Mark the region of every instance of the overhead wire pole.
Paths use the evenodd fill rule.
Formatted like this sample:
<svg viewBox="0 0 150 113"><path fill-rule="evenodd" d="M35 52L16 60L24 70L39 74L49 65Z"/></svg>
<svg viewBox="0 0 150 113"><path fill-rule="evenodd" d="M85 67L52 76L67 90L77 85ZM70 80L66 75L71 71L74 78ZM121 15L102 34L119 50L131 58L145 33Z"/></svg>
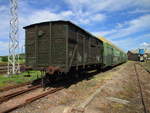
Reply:
<svg viewBox="0 0 150 113"><path fill-rule="evenodd" d="M10 0L10 24L9 39L9 49L8 64L8 75L10 76L14 74L16 74L20 72L19 59L19 44L18 29L18 0Z"/></svg>

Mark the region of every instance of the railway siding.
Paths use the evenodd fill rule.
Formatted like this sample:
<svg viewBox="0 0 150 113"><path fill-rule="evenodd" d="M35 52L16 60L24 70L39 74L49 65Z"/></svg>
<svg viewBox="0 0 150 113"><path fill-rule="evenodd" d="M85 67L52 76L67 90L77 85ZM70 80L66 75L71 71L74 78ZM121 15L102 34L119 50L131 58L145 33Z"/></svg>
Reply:
<svg viewBox="0 0 150 113"><path fill-rule="evenodd" d="M98 74L93 71L89 73L96 73L94 75L96 74L96 76L90 76L90 77L84 80L77 83L76 82L70 86L68 86L64 89L59 92L56 92L55 95L48 95L48 96L38 100L32 103L32 104L20 109L16 110L16 112L14 110L14 113L16 113L17 111L26 112L37 113L37 112L41 113L45 112L60 113L65 110L65 109L69 107L67 106L71 107L75 105L75 106L79 105L83 102L100 87L104 85L108 81L112 81L113 78L113 80L117 77L118 73L117 75L116 71L123 70L125 65L124 63L123 65L116 67L113 69L109 71L102 73ZM33 110L34 108L34 112Z"/></svg>
<svg viewBox="0 0 150 113"><path fill-rule="evenodd" d="M143 66L144 69L145 67L145 69L149 74L150 72L150 60L149 60L145 62L142 62L139 64Z"/></svg>
<svg viewBox="0 0 150 113"><path fill-rule="evenodd" d="M3 113L7 113L12 111L16 109L24 106L36 100L48 95L56 92L64 88L62 87L56 88L52 88L45 91L43 91L43 89L38 87L37 88L36 90L29 93L23 94L25 95L20 95L15 98L12 98L12 99L2 103L1 105L0 103L0 112Z"/></svg>
<svg viewBox="0 0 150 113"><path fill-rule="evenodd" d="M134 63L132 62L130 62L123 72L122 70L121 73L118 74L121 75L117 77L118 80L115 80L107 86L86 108L84 113L97 113L102 112L121 113L149 113L150 109L149 107L150 105L150 101L149 96L150 98L150 94L148 91L150 90L150 86L149 82L150 76L148 72L139 65L136 65L136 70L137 72L135 73ZM137 74L138 72L139 81L137 81ZM138 85L140 84L140 86ZM144 106L143 104L144 102ZM140 80L140 83L139 82Z"/></svg>
<svg viewBox="0 0 150 113"><path fill-rule="evenodd" d="M144 113L143 106L141 100L140 93L136 76L134 69L134 62L129 62L127 63L122 65L114 68L113 69L103 73L98 74L95 76L87 80L85 80L73 85L67 89L64 90L54 96L48 96L46 99L38 101L42 103L42 105L39 103L33 103L32 105L36 108L38 108L34 106L37 106L40 108L36 110L32 113L43 111L48 112L58 113L63 111L65 113L82 113L80 112L89 113L110 113L108 112L115 113ZM150 77L148 73L141 67L137 65L137 68L140 78L142 85L144 97L145 102L147 110L149 110L148 106L150 105L150 101L148 97L150 97L149 92L150 86L148 82L149 82ZM102 88L99 93L93 96L93 98L92 96L98 88ZM30 111L31 107L26 107L23 111L28 109ZM43 108L47 108L47 111L46 109L44 110ZM89 98L92 97L91 101ZM52 101L54 102L49 102Z"/></svg>
<svg viewBox="0 0 150 113"><path fill-rule="evenodd" d="M82 81L73 83L75 84L67 85L64 89L60 91L37 100L37 101L32 102L32 98L31 101L32 103L26 106L13 111L13 113L21 112L30 113L48 113L46 112L59 113L63 112L66 113L77 113L81 112L88 113L105 113L103 112L110 113L108 112L115 113L135 113L133 112L140 113L144 113L144 111L141 99L140 92L134 67L134 62L127 62L127 63L116 67L110 70L90 77ZM148 106L150 106L150 91L149 93L150 87L149 80L150 78L149 73L139 65L137 65L137 69L142 88L143 94L143 98L145 103L146 109L148 112L150 110ZM103 88L97 92L99 93L95 93L99 88ZM93 96L94 92L96 95Z"/></svg>

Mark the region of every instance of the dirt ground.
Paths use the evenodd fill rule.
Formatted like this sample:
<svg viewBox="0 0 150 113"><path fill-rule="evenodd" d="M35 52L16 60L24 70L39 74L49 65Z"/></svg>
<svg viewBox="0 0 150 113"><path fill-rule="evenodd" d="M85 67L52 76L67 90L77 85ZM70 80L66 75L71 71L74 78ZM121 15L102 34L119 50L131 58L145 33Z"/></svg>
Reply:
<svg viewBox="0 0 150 113"><path fill-rule="evenodd" d="M134 65L135 62L127 62L108 71L97 74L96 75L89 78L73 84L70 86L64 89L53 94L49 95L21 108L17 109L11 113L80 113L80 111L84 111L84 113L144 113L143 106L141 100L140 90L139 89L137 79L135 72ZM150 81L149 83L150 78L150 74L144 70L141 66L137 65L137 69L142 87L144 102L146 106L146 111L150 110Z"/></svg>

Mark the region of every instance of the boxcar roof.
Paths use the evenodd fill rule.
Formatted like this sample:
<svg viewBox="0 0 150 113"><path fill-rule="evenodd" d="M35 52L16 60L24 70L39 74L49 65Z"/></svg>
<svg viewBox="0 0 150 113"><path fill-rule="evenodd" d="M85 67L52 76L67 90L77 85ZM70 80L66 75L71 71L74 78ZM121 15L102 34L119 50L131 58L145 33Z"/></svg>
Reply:
<svg viewBox="0 0 150 113"><path fill-rule="evenodd" d="M102 41L98 39L98 38L87 31L83 29L77 25L73 23L70 21L60 20L56 20L58 21L49 21L38 23L32 24L24 27L22 28L26 29L35 25L45 24L52 23L67 23L76 27L86 33L90 35L94 38L102 42Z"/></svg>
<svg viewBox="0 0 150 113"><path fill-rule="evenodd" d="M26 28L24 29L31 27L35 25L45 24L52 23L67 23L71 21L58 20L56 21L48 21L37 23L32 24L24 27L22 28Z"/></svg>

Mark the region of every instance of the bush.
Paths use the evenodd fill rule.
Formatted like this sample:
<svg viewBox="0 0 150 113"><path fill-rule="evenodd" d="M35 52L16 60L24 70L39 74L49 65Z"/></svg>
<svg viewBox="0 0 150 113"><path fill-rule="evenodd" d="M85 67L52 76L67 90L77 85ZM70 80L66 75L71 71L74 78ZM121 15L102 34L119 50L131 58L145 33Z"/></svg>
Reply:
<svg viewBox="0 0 150 113"><path fill-rule="evenodd" d="M8 57L7 56L3 56L2 59L3 62L7 62L8 61Z"/></svg>

